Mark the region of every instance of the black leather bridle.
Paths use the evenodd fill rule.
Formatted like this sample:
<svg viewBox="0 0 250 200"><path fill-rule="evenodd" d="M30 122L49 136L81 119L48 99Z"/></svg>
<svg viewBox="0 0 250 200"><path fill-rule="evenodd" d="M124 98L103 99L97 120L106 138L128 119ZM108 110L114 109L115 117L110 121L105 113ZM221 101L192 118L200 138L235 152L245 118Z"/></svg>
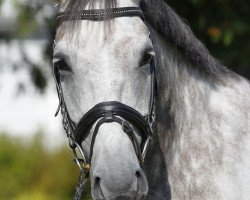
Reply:
<svg viewBox="0 0 250 200"><path fill-rule="evenodd" d="M102 124L114 122L121 124L123 130L129 137L132 143L140 164L143 165L149 143L154 134L155 110L155 101L156 95L155 90L156 86L155 69L155 59L150 60L151 80L151 89L148 115L143 116L136 110L129 106L116 101L103 102L96 105L85 114L77 124L74 123L69 114L64 99L61 85L59 69L56 65L53 65L53 72L59 99L59 105L56 114L57 117L60 109L63 117L63 126L69 140L69 144L74 153L76 162L80 168L84 173L88 173L90 167L94 144L99 129ZM62 12L57 15L57 24L60 25L63 21L86 20L100 21L120 17L132 17L136 16L144 20L144 15L140 8L136 7L124 7L120 8L114 8L106 10L102 9L86 10L75 12ZM90 129L95 125L91 141L90 154L87 160L81 148L81 143L87 138ZM141 145L138 141L136 135L136 130L141 134L142 140ZM81 191L77 191L74 198L78 200L81 195ZM76 154L76 149L80 150L81 158ZM77 190L81 190L82 187L80 181Z"/></svg>

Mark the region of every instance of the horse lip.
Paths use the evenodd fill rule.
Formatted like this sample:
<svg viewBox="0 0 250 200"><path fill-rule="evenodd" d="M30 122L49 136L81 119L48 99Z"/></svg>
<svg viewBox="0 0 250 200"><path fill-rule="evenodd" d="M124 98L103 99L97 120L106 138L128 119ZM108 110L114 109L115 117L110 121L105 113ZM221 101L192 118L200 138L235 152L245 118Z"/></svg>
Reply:
<svg viewBox="0 0 250 200"><path fill-rule="evenodd" d="M145 199L147 195L143 193L136 191L121 191L117 192L114 192L106 197L103 193L102 191L103 198L99 198L101 197L95 199L94 197L94 200L143 200Z"/></svg>
<svg viewBox="0 0 250 200"><path fill-rule="evenodd" d="M146 196L145 194L140 194L142 193L135 191L126 192L128 191L124 192L116 192L108 196L110 197L106 199L109 200L144 200Z"/></svg>

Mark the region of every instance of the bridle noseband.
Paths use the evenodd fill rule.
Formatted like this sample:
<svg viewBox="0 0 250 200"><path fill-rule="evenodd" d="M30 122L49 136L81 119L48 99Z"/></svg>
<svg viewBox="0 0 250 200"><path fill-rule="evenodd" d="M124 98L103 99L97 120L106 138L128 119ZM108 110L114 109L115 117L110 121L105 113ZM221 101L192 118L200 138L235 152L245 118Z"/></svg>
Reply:
<svg viewBox="0 0 250 200"><path fill-rule="evenodd" d="M80 199L82 191L86 181L89 172L95 139L98 133L100 126L105 123L110 123L114 122L120 124L123 130L128 136L132 143L140 164L143 165L149 143L154 134L155 108L155 89L156 85L155 72L155 59L152 59L150 63L151 73L151 89L149 106L149 110L146 116L142 116L137 110L129 106L116 101L103 102L96 105L85 114L78 123L77 126L71 119L66 106L63 95L60 78L59 70L56 65L53 65L53 73L56 84L57 92L58 92L59 104L56 114L57 117L60 109L63 117L63 126L69 140L69 145L73 150L75 158L75 161L78 165L81 171L79 183L75 194L74 199ZM102 21L110 18L125 17L130 17L137 16L144 20L144 15L140 8L136 7L124 7L120 8L114 8L106 10L102 9L86 10L80 11L76 13L68 12L62 12L57 15L58 25L60 25L63 21L84 20ZM92 137L90 149L90 154L88 158L84 154L81 147L81 143L87 138L89 132L92 127L94 127L94 131ZM142 140L141 144L137 141L136 132L137 130L141 134ZM81 158L80 159L76 151L77 149L80 153ZM85 179L83 178L83 174L85 174Z"/></svg>
<svg viewBox="0 0 250 200"><path fill-rule="evenodd" d="M93 148L95 141L96 136L101 125L105 123L109 123L114 122L119 123L122 127L123 131L129 136L134 147L136 153L141 164L143 163L144 159L141 152L142 151L138 141L136 137L134 127L138 128L140 133L147 133L142 135L142 141L145 142L148 137L152 137L153 135L145 119L139 112L132 108L126 105L119 102L113 101L108 102L103 102L98 104L85 114L79 122L76 128L75 135L75 141L79 144L87 137L86 133L88 133L89 129L97 122L92 137L90 149L90 153L89 157L91 162L93 152Z"/></svg>

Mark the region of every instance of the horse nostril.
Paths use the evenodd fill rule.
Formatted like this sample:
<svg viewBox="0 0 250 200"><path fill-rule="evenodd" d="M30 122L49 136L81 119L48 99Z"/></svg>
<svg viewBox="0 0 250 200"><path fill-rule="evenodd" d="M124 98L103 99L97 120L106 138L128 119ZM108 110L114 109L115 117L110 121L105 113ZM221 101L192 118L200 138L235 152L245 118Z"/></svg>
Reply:
<svg viewBox="0 0 250 200"><path fill-rule="evenodd" d="M99 199L104 199L101 187L101 178L97 176L96 176L93 181L94 185L93 183L92 194L97 197L99 198L97 199L101 198Z"/></svg>
<svg viewBox="0 0 250 200"><path fill-rule="evenodd" d="M139 192L140 194L140 199L145 199L145 197L148 191L148 185L147 180L142 170L141 169L137 169L135 173L135 176L137 180L137 190L141 192Z"/></svg>
<svg viewBox="0 0 250 200"><path fill-rule="evenodd" d="M140 171L136 171L136 174L135 174L137 178L140 178L141 176L141 172Z"/></svg>
<svg viewBox="0 0 250 200"><path fill-rule="evenodd" d="M100 185L101 180L100 177L96 177L95 180L95 184Z"/></svg>

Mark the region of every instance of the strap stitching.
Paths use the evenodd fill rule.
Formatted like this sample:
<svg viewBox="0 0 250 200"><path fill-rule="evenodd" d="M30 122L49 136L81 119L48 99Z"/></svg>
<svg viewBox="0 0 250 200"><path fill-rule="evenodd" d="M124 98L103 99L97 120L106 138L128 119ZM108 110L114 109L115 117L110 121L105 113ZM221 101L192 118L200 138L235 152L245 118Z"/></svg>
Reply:
<svg viewBox="0 0 250 200"><path fill-rule="evenodd" d="M114 11L113 13L111 12L95 13L82 13L81 16L95 16L93 17L98 16L104 16L108 14L116 14L125 13L138 12L142 14L144 13L142 11L138 9L139 10L128 10ZM66 16L64 15L75 15L74 13L70 14L64 13L59 13L59 16L58 14L57 19L64 17ZM82 12L84 12L83 10Z"/></svg>

